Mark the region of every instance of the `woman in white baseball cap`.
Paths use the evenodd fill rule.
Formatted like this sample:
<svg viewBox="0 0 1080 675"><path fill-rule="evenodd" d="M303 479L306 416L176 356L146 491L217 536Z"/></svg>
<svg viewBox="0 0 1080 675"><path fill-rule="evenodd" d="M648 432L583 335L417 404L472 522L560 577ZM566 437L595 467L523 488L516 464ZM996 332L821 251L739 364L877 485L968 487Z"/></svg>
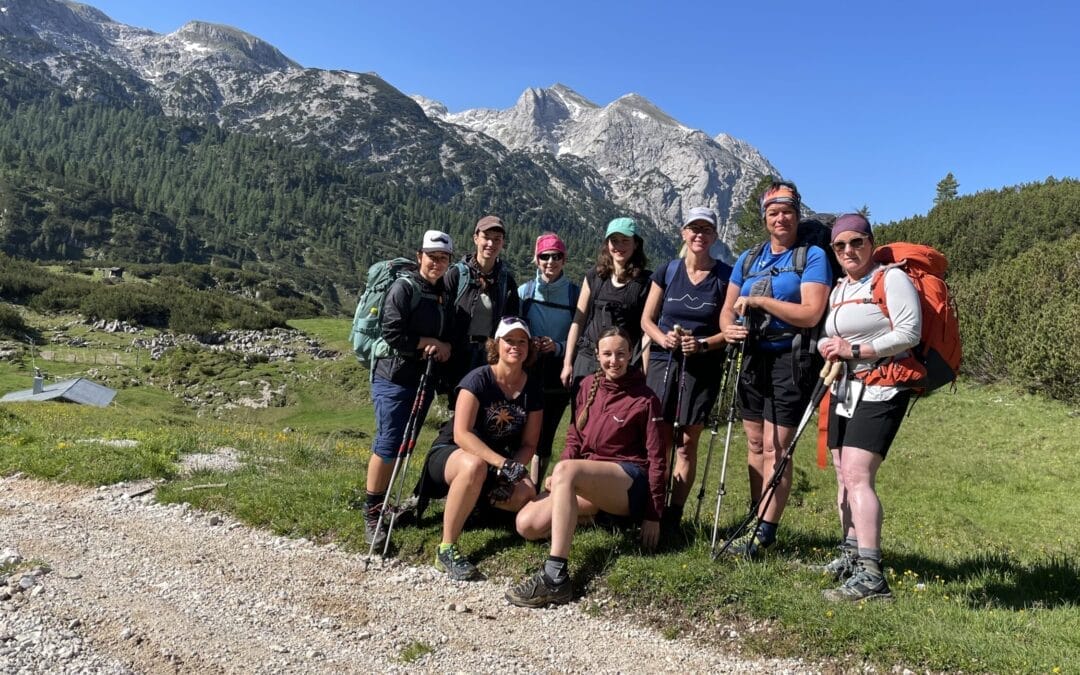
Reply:
<svg viewBox="0 0 1080 675"><path fill-rule="evenodd" d="M442 537L433 565L454 580L479 580L484 576L458 549L456 544L468 517L477 505L514 513L536 495L536 487L528 475L528 468L536 449L542 423L543 397L540 378L530 378L525 368L536 359L537 350L528 326L521 318L503 317L496 327L495 336L486 342L488 364L472 370L458 383L454 415L441 429L429 453L421 480L420 495L422 499L446 497Z"/></svg>
<svg viewBox="0 0 1080 675"><path fill-rule="evenodd" d="M401 445L425 367L425 359L434 359L440 368L449 360L451 351L451 324L449 312L449 292L443 280L453 252L453 244L449 234L436 230L428 230L424 235L420 249L416 251L417 269L399 276L387 290L380 309L381 340L387 344L389 354L376 360L372 368L371 390L376 424L371 457L367 466L364 516L366 542L381 550L385 540L388 519L384 518L380 529L380 513L384 505L396 457ZM423 420L433 396L429 394L424 397L422 410L417 411L419 421Z"/></svg>

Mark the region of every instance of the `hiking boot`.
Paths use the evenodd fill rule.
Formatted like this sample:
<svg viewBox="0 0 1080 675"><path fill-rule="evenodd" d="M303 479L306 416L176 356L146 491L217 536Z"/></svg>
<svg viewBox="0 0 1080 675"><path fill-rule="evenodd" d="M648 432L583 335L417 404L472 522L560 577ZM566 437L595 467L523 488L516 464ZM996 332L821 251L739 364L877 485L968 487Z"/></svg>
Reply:
<svg viewBox="0 0 1080 675"><path fill-rule="evenodd" d="M538 571L532 576L509 589L505 594L507 601L516 606L531 608L542 608L551 605L565 604L573 600L573 591L571 581L568 575L561 583L553 584L547 579L542 571Z"/></svg>
<svg viewBox="0 0 1080 675"><path fill-rule="evenodd" d="M453 580L463 581L482 580L484 576L465 556L460 553L455 545L451 545L448 549L437 551L434 563L435 568L445 573Z"/></svg>
<svg viewBox="0 0 1080 675"><path fill-rule="evenodd" d="M809 570L825 575L830 576L837 581L844 582L856 573L858 557L856 552L850 549L841 546L839 555L827 563L821 564L808 565Z"/></svg>
<svg viewBox="0 0 1080 675"><path fill-rule="evenodd" d="M772 544L772 542L766 543L759 539L756 530L752 530L735 541L732 544L727 550L727 554L731 556L743 558L747 560L758 560L764 557L766 548Z"/></svg>
<svg viewBox="0 0 1080 675"><path fill-rule="evenodd" d="M379 526L379 511L374 509L374 513L370 512L364 514L365 541L372 549L380 552L385 548L389 518L384 518L381 529Z"/></svg>
<svg viewBox="0 0 1080 675"><path fill-rule="evenodd" d="M824 590L823 595L826 600L832 602L855 602L872 599L890 601L894 599L883 573L873 572L859 565L854 575L849 578L838 588Z"/></svg>

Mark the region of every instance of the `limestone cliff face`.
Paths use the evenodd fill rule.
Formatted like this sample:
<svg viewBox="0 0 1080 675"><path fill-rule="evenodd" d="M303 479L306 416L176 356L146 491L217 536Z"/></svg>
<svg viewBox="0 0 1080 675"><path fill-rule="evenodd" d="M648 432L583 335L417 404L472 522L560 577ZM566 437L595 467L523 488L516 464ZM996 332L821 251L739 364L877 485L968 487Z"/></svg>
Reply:
<svg viewBox="0 0 1080 675"><path fill-rule="evenodd" d="M428 100L425 109L429 114L490 135L508 147L563 156L576 155L594 168L611 186L616 202L631 210L647 214L663 229L679 229L683 216L692 206L705 205L715 208L722 222L729 222L761 176L779 173L753 146L723 133L712 139L704 132L686 127L638 94L628 94L602 108L564 85L557 84L547 89L527 89L513 107L505 110L477 109L451 114L442 106Z"/></svg>

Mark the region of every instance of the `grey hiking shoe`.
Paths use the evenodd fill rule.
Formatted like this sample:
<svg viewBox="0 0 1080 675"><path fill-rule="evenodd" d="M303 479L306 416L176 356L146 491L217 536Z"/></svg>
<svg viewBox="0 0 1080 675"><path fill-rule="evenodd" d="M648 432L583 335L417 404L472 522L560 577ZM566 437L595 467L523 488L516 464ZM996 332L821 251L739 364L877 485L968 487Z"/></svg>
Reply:
<svg viewBox="0 0 1080 675"><path fill-rule="evenodd" d="M374 515L370 512L364 514L365 539L366 543L376 551L381 552L385 545L389 521L388 517L383 519L382 528L379 527L379 512L375 510Z"/></svg>
<svg viewBox="0 0 1080 675"><path fill-rule="evenodd" d="M827 563L810 565L808 567L809 570L829 576L838 581L843 582L853 576L857 570L857 563L858 559L857 552L841 546L839 555Z"/></svg>
<svg viewBox="0 0 1080 675"><path fill-rule="evenodd" d="M894 599L886 580L883 574L872 572L859 564L854 575L849 578L838 588L824 590L823 595L826 600L832 602L857 602L863 600L877 600L890 601Z"/></svg>
<svg viewBox="0 0 1080 675"><path fill-rule="evenodd" d="M771 542L765 543L758 538L756 530L752 530L734 542L727 550L727 554L731 556L743 558L749 560L758 560L764 557L765 549L773 543Z"/></svg>
<svg viewBox="0 0 1080 675"><path fill-rule="evenodd" d="M460 553L455 544L444 550L437 550L434 564L435 568L446 573L452 580L466 581L483 580L484 576L465 556Z"/></svg>
<svg viewBox="0 0 1080 675"><path fill-rule="evenodd" d="M509 589L505 594L507 601L516 606L531 608L542 608L550 605L564 604L570 602L573 598L573 591L571 581L568 576L562 583L551 585L544 576L543 571L538 571L532 576Z"/></svg>

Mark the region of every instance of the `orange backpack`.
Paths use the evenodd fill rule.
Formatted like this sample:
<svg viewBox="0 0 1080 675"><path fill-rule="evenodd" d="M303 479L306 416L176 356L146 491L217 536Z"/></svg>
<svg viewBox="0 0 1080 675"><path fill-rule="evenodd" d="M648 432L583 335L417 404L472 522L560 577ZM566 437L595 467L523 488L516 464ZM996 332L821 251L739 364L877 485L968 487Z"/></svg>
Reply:
<svg viewBox="0 0 1080 675"><path fill-rule="evenodd" d="M908 275L919 294L922 318L921 340L906 358L889 360L859 377L868 384L908 387L927 393L955 381L961 363L961 342L958 318L954 300L944 279L948 264L943 254L928 245L898 242L879 246L874 253L874 260L886 266L877 271L871 281L872 302L877 305L886 318L890 318L885 298L884 275L890 267L899 267Z"/></svg>

